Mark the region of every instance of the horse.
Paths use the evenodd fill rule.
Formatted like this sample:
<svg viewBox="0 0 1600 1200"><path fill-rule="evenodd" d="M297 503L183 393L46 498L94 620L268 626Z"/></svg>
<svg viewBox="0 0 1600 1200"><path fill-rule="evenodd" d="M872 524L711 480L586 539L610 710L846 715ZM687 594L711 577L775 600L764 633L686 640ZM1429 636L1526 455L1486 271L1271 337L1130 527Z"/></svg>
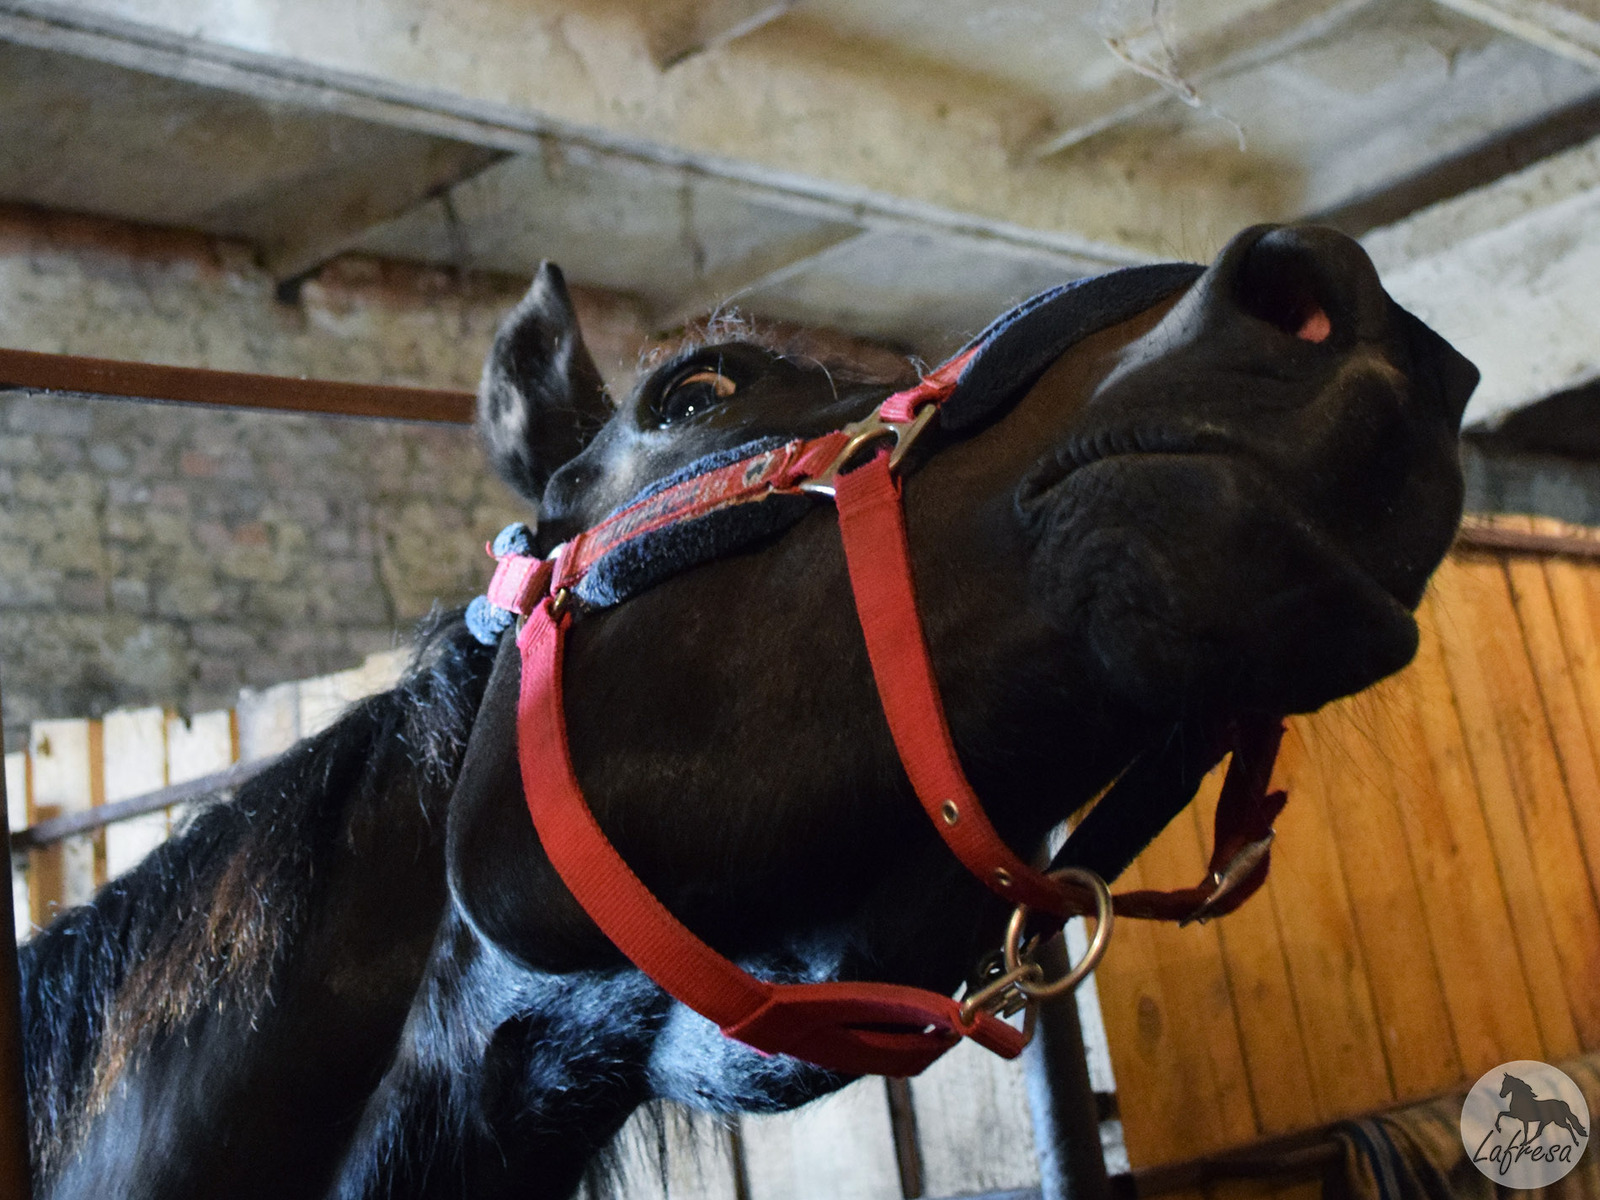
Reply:
<svg viewBox="0 0 1600 1200"><path fill-rule="evenodd" d="M734 1041L631 965L570 894L529 822L517 760L518 658L511 633L487 645L458 611L424 628L408 674L192 817L184 831L22 947L24 1038L38 1197L568 1197L632 1111L657 1098L716 1112L785 1110L844 1085L848 1074ZM902 473L903 503L923 629L956 750L999 835L1024 858L1083 807L1136 853L1218 757L1203 732L1234 716L1307 712L1401 668L1416 650L1413 612L1460 519L1459 419L1478 375L1470 363L1388 297L1358 244L1320 227L1255 227L1236 236L1207 267L1140 268L1091 281L1054 308L1023 307L963 379L981 411L966 431L933 428ZM951 994L995 940L1008 906L957 864L914 800L878 702L833 512L824 503L770 510L740 544L681 561L644 560L645 582L626 602L577 614L567 641L564 708L573 770L611 843L670 913L727 958L769 980L878 980ZM479 391L479 426L492 466L538 510L532 548L544 556L643 491L741 448L838 430L918 378L910 362L872 369L785 332L715 322L612 397L587 351L560 271L547 263L496 336Z"/></svg>
<svg viewBox="0 0 1600 1200"><path fill-rule="evenodd" d="M1540 1100L1526 1081L1506 1073L1503 1078L1499 1096L1511 1096L1509 1108L1496 1119L1496 1129L1501 1117L1509 1116L1523 1124L1525 1144L1530 1144L1541 1136L1546 1124L1552 1124L1568 1133L1575 1147L1581 1137L1586 1138L1588 1134L1565 1101L1558 1098ZM1537 1128L1528 1136L1528 1125L1537 1123Z"/></svg>

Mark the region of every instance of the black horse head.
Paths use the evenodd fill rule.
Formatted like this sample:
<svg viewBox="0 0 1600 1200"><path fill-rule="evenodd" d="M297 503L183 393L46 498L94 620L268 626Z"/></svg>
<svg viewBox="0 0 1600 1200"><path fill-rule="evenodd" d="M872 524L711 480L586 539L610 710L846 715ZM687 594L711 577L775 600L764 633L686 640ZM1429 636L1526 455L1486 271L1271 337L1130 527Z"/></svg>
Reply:
<svg viewBox="0 0 1600 1200"><path fill-rule="evenodd" d="M371 699L194 818L186 831L24 946L24 1024L41 1196L570 1196L593 1153L651 1095L725 1109L782 1107L839 1084L839 1077L733 1043L623 962L555 876L528 822L516 760L517 658L508 638L495 660L456 617L443 621L399 689ZM1410 612L1452 536L1461 497L1454 437L1475 370L1386 296L1357 245L1324 229L1254 229L1238 237L1209 269L1170 267L1084 285L1020 314L993 337L905 465L904 494L919 607L962 764L1000 831L1022 855L1121 772L1091 822L1143 830L1191 795L1195 779L1154 770L1198 723L1312 709L1404 665L1416 644ZM595 816L645 883L702 938L759 972L794 978L872 978L952 991L996 932L1004 908L946 851L910 793L872 683L832 508L802 504L721 554L685 553L623 602L580 615L568 635L565 706L573 762ZM733 448L831 430L862 416L913 373L873 372L767 338L710 339L647 373L625 399L605 395L558 272L547 267L499 334L482 386L482 428L497 468L537 506L545 551L669 474Z"/></svg>
<svg viewBox="0 0 1600 1200"><path fill-rule="evenodd" d="M1023 853L1126 766L1198 717L1311 710L1404 666L1417 644L1411 612L1453 535L1462 496L1454 440L1477 371L1385 294L1364 251L1344 236L1318 228L1255 228L1238 236L1207 270L1174 275L1166 296L1075 341L1028 373L979 359L963 388L1026 382L1019 396L975 397L971 429L943 433L911 463L904 490L920 609L963 763L1001 831ZM580 618L568 644L566 705L574 762L592 808L626 859L677 915L724 952L806 974L868 975L950 989L974 956L993 905L936 840L907 790L870 678L832 510L822 504L783 533L674 575L617 606ZM901 381L874 380L755 340L708 341L650 372L620 401L608 397L584 345L558 271L548 265L501 331L481 388L480 423L498 470L539 506L539 542L545 551L598 521L653 482L721 450L833 429L866 413ZM455 900L479 936L532 970L604 968L618 959L548 868L520 800L509 717L516 667L501 663L451 816L450 867ZM657 1091L716 1103L739 1050L698 1039L697 1053L666 1056ZM1007 332L1006 354L1025 359L1062 332L1031 315Z"/></svg>

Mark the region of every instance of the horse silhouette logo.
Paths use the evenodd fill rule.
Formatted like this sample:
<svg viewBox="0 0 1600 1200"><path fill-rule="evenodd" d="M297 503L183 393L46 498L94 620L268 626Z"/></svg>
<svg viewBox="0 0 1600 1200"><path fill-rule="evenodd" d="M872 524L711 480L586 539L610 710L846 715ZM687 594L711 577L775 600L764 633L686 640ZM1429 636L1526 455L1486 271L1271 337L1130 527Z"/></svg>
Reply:
<svg viewBox="0 0 1600 1200"><path fill-rule="evenodd" d="M1547 1064L1526 1059L1501 1065L1483 1076L1466 1096L1461 1115L1461 1136L1470 1161L1486 1176L1505 1187L1519 1189L1546 1187L1566 1175L1583 1155L1589 1136L1589 1109L1583 1093L1566 1074Z"/></svg>

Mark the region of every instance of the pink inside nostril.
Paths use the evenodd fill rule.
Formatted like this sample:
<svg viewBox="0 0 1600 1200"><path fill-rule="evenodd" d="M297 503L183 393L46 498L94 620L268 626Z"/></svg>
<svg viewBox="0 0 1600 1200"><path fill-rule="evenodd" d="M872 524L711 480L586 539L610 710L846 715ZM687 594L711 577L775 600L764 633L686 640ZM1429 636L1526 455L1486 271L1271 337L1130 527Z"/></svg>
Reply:
<svg viewBox="0 0 1600 1200"><path fill-rule="evenodd" d="M1304 318L1295 333L1296 338L1314 343L1320 343L1326 340L1332 332L1331 320L1325 311L1319 306L1314 306Z"/></svg>

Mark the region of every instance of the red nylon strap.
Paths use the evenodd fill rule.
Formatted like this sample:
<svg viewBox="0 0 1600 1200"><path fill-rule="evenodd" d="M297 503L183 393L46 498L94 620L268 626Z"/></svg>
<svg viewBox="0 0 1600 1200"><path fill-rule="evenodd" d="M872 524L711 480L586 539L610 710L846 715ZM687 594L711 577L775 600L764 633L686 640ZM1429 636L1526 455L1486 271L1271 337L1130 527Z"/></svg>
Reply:
<svg viewBox="0 0 1600 1200"><path fill-rule="evenodd" d="M997 895L1061 919L1094 911L1091 896L1063 885L1023 862L1000 837L966 778L953 743L920 623L899 486L882 452L870 462L836 479L836 501L852 587L880 699L899 755L920 804L958 860ZM1239 731L1215 818L1214 848L1207 878L1195 887L1165 891L1143 890L1116 895L1112 900L1118 916L1181 921L1230 913L1262 885L1269 869L1269 852L1263 849L1259 861L1215 903L1207 904L1235 857L1270 834L1287 794L1266 791L1283 729L1276 718L1243 726Z"/></svg>
<svg viewBox="0 0 1600 1200"><path fill-rule="evenodd" d="M962 864L993 891L1012 902L1063 918L1084 910L1057 883L1021 860L1000 837L966 778L952 740L924 637L915 595L899 485L888 469L888 454L880 453L867 464L836 479L836 502L852 588L879 695L898 754L923 809Z"/></svg>
<svg viewBox="0 0 1600 1200"><path fill-rule="evenodd" d="M914 387L890 396L882 405L879 411L880 418L886 422L901 423L910 421L919 409L929 403L942 404L954 390L962 372L981 347L974 346L946 362L923 378Z"/></svg>
<svg viewBox="0 0 1600 1200"><path fill-rule="evenodd" d="M518 751L526 799L539 839L553 866L583 908L622 953L674 997L718 1024L726 1034L767 1053L786 1053L842 1073L916 1075L966 1035L1007 1059L1018 1055L1024 1044L1021 1032L989 1014L978 1013L970 1027L961 1023L958 1003L948 996L899 985L868 983L773 984L753 977L700 940L670 913L629 868L599 826L583 798L568 752L561 688L564 635L570 616L552 620L548 601L538 605L518 637L522 666L518 718Z"/></svg>
<svg viewBox="0 0 1600 1200"><path fill-rule="evenodd" d="M1271 837L1273 824L1287 802L1286 791L1267 791L1283 729L1280 719L1273 718L1245 724L1238 733L1214 821L1214 844L1206 879L1196 887L1166 891L1142 890L1117 895L1114 900L1118 916L1186 922L1204 912L1206 920L1235 910L1264 884L1270 867L1270 849L1264 849L1255 865L1218 901L1208 904L1221 876L1246 848Z"/></svg>
<svg viewBox="0 0 1600 1200"><path fill-rule="evenodd" d="M845 445L846 435L836 431L815 439L797 440L680 482L625 507L573 539L560 560L555 587L572 588L598 560L622 544L646 534L738 504L758 501L776 492L792 492L800 482L822 472Z"/></svg>

